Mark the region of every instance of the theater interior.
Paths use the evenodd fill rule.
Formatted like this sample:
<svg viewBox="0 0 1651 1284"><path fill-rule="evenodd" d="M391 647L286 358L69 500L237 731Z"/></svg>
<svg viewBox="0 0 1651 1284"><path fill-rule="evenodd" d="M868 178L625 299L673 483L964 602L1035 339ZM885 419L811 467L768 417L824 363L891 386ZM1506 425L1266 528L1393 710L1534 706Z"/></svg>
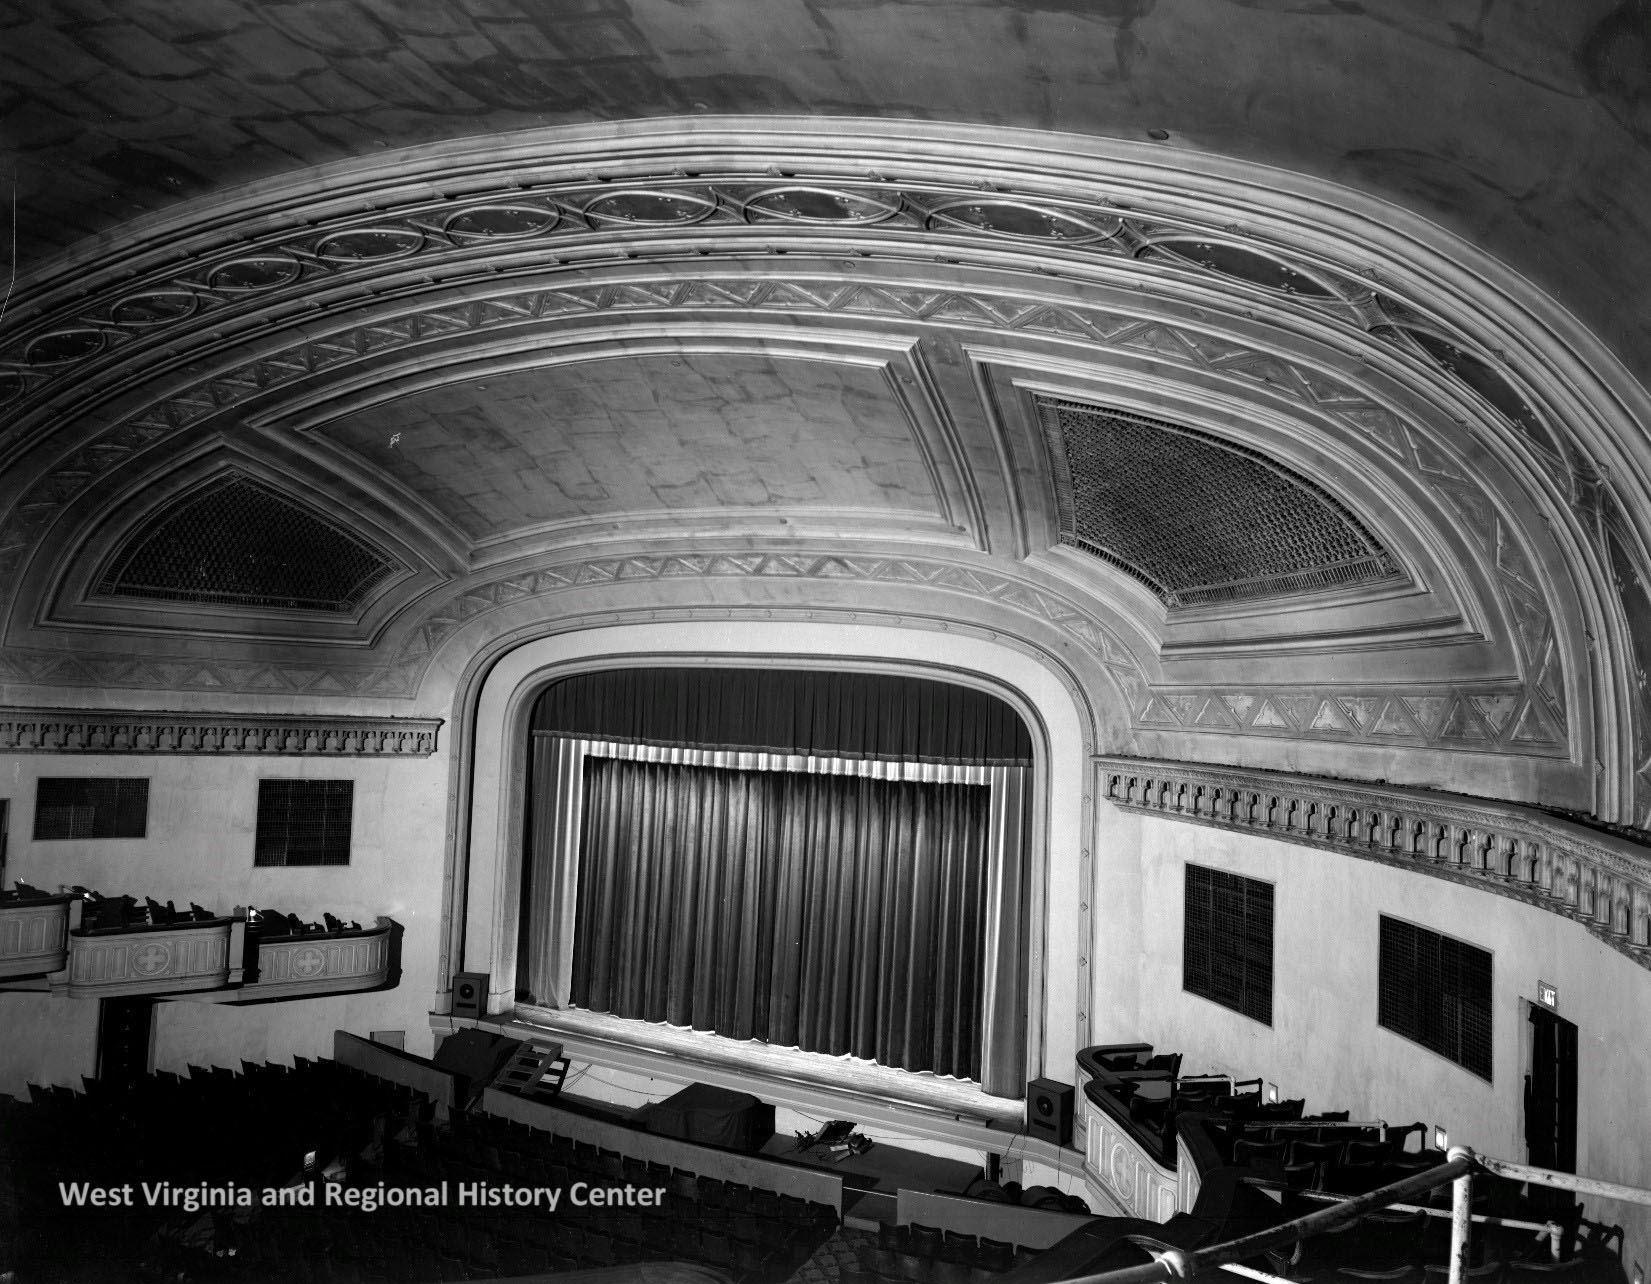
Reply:
<svg viewBox="0 0 1651 1284"><path fill-rule="evenodd" d="M1645 1281L1651 1215L1651 7L1634 0L33 0L0 5L0 242L10 246L0 318L0 1278L378 1281L547 1278L871 1284L1043 1284L1128 1268L1310 1281ZM1321 1234L1277 1230L1382 1191ZM561 1191L559 1209L487 1201L513 1190Z"/></svg>

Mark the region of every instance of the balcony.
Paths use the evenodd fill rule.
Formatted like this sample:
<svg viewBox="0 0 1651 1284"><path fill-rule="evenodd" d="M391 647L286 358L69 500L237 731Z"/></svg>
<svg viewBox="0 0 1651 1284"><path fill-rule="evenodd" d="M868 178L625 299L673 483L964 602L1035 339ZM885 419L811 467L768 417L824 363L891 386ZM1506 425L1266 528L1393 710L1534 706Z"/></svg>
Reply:
<svg viewBox="0 0 1651 1284"><path fill-rule="evenodd" d="M142 906L133 897L104 897L80 887L53 895L21 884L0 896L0 989L46 991L61 997L87 999L139 997L238 1004L306 998L393 987L399 980L399 925L381 916L369 927L324 915L325 926L276 912L259 913L238 907L225 916L192 904L186 912L149 900Z"/></svg>
<svg viewBox="0 0 1651 1284"><path fill-rule="evenodd" d="M19 887L11 892L0 893L0 980L13 981L29 978L41 978L64 969L67 961L69 931L78 923L79 898L71 894L52 895L32 888Z"/></svg>

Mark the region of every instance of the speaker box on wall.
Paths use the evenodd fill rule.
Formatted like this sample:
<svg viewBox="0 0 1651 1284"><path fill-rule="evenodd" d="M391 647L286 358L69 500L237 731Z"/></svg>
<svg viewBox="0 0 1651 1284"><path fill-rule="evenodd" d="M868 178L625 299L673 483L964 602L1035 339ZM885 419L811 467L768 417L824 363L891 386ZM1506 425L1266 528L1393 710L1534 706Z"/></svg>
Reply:
<svg viewBox="0 0 1651 1284"><path fill-rule="evenodd" d="M452 995L450 1015L462 1018L479 1019L486 1015L489 981L488 975L475 973L457 973L452 977Z"/></svg>
<svg viewBox="0 0 1651 1284"><path fill-rule="evenodd" d="M1026 1097L1026 1129L1028 1134L1062 1145L1070 1141L1072 1133L1074 1102L1074 1090L1071 1085L1043 1078L1028 1081Z"/></svg>

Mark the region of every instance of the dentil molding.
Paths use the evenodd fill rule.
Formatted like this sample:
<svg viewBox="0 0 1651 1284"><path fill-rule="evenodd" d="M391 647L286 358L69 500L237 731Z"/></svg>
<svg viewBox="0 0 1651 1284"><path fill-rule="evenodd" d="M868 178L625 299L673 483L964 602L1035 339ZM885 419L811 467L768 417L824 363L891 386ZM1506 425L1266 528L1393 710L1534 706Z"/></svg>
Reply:
<svg viewBox="0 0 1651 1284"><path fill-rule="evenodd" d="M435 754L441 719L327 717L226 714L182 714L138 710L0 709L0 753L98 753L248 755L423 758Z"/></svg>

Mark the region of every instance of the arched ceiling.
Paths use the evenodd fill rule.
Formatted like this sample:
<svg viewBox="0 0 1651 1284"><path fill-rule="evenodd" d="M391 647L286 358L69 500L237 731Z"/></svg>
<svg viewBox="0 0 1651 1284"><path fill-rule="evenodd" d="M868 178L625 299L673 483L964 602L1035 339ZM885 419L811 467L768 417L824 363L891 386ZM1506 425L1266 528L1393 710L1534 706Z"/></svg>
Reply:
<svg viewBox="0 0 1651 1284"><path fill-rule="evenodd" d="M329 4L37 8L11 29L6 138L20 160L18 241L29 266L0 325L0 692L38 704L53 692L168 691L175 700L341 698L386 711L420 699L449 657L525 622L641 611L882 611L918 627L999 631L1037 649L1107 705L1096 748L1404 780L1567 805L1633 824L1651 818L1650 565L1651 479L1633 266L1647 243L1618 209L1641 174L1631 6L1205 4L963 5L741 6L634 3L540 21L505 4ZM370 588L350 593L271 550L325 547L330 538L369 550ZM1063 405L1108 424L1158 424L1074 453L1049 427ZM673 118L500 133L546 120L672 114ZM126 593L128 567L190 568ZM1110 493L1114 522L1077 523L1078 508ZM1088 137L987 128L996 121L1062 126ZM282 565L262 589L235 559ZM259 496L247 513L240 530L227 495ZM842 118L700 114L813 110Z"/></svg>
<svg viewBox="0 0 1651 1284"><path fill-rule="evenodd" d="M408 145L555 124L704 113L869 116L1016 126L1128 139L1164 133L1163 149L1234 156L1320 177L1389 198L1440 222L1518 267L1636 364L1647 359L1651 102L1651 14L1640 0L1101 0L856 0L852 3L619 0L551 6L520 0L39 0L1 15L0 134L17 172L20 251L29 266L84 237L223 187Z"/></svg>

